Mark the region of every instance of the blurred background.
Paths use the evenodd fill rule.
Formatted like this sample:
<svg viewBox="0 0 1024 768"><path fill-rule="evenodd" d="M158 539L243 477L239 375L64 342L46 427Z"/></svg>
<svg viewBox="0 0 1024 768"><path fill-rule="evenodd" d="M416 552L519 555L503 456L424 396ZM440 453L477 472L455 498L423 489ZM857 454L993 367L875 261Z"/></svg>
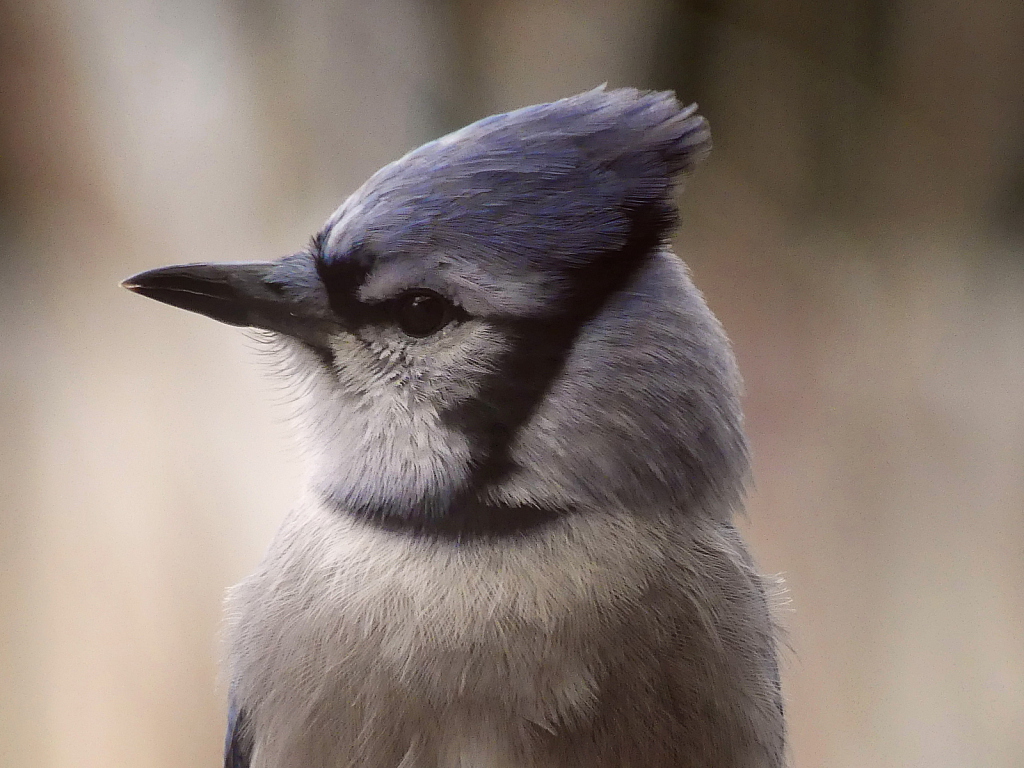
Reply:
<svg viewBox="0 0 1024 768"><path fill-rule="evenodd" d="M482 1L464 0L0 0L0 767L216 766L220 760L224 691L216 676L222 591L252 569L297 490L301 472L282 413L244 333L132 296L116 283L136 271L178 261L274 258L300 248L337 205L372 171L420 143L489 113L571 94L602 83L673 89L709 117L717 148L687 186L677 245L734 341L745 379L756 476L745 526L763 570L785 576L790 592L785 683L794 767L1024 767L1024 4L1017 0L850 0L698 0Z"/></svg>

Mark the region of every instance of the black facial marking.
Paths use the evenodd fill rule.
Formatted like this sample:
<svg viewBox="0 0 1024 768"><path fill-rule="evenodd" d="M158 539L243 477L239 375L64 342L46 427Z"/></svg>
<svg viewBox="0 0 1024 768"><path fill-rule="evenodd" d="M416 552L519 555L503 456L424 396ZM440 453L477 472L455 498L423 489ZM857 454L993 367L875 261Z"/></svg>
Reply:
<svg viewBox="0 0 1024 768"><path fill-rule="evenodd" d="M378 256L365 244L358 244L345 254L328 256L324 251L324 239L313 239L317 250L313 252L317 272L327 291L331 309L351 331L382 316L382 309L358 301L358 291L365 281Z"/></svg>
<svg viewBox="0 0 1024 768"><path fill-rule="evenodd" d="M385 301L370 303L359 301L358 292L367 279L379 255L365 244L358 244L347 253L339 256L329 256L324 253L324 237L316 237L310 246L317 273L327 292L329 304L332 311L350 333L354 333L361 327L369 324L394 325L410 338L425 338L438 332L452 321L466 319L467 313L436 292L426 289L413 289Z"/></svg>
<svg viewBox="0 0 1024 768"><path fill-rule="evenodd" d="M454 505L442 515L422 516L367 514L359 515L365 521L381 529L398 533L426 536L455 541L465 541L519 537L533 533L576 512L570 509L557 509L533 505L521 505L511 506L486 503L476 499L470 499L458 506Z"/></svg>
<svg viewBox="0 0 1024 768"><path fill-rule="evenodd" d="M459 540L526 535L575 511L532 505L512 506L492 503L490 491L515 469L510 450L518 432L529 420L561 372L582 327L598 314L610 296L622 288L663 242L675 218L667 202L662 205L650 205L627 211L632 227L625 246L579 268L572 280L576 292L566 301L564 311L554 318L493 320L513 342L475 398L442 414L442 420L469 438L472 454L481 460L473 467L469 481L454 497L406 499L350 511L370 523L387 530Z"/></svg>
<svg viewBox="0 0 1024 768"><path fill-rule="evenodd" d="M663 242L675 219L674 211L667 203L648 205L628 212L631 224L630 235L622 249L612 252L581 267L573 277L574 294L565 304L565 313L553 319L507 321L503 329L514 342L484 383L477 398L442 415L442 419L471 439L473 456L487 457L477 465L466 488L452 507L456 508L479 496L489 487L501 482L515 467L510 455L512 444L519 430L526 424L561 372L582 327L598 314L610 296L622 288Z"/></svg>
<svg viewBox="0 0 1024 768"><path fill-rule="evenodd" d="M333 350L325 347L307 345L316 355L328 374L332 374L334 370L335 358Z"/></svg>

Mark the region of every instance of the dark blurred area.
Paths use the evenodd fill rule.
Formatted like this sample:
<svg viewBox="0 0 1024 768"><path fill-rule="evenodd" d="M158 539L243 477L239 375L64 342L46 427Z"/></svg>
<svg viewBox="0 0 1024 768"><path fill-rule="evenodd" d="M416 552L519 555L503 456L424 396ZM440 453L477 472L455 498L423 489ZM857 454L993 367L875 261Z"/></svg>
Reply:
<svg viewBox="0 0 1024 768"><path fill-rule="evenodd" d="M717 148L680 197L685 217L676 244L730 334L746 379L748 424L755 451L755 481L744 526L763 569L788 581L786 688L794 766L1024 767L1024 4L1017 0L853 0L847 3L776 0L403 1L0 0L0 765L73 767L217 765L225 695L216 673L221 594L252 568L301 482L301 467L275 396L244 333L128 295L116 283L138 270L174 262L273 258L295 250L370 172L420 143L485 114L568 95L601 83L673 89L709 117Z"/></svg>

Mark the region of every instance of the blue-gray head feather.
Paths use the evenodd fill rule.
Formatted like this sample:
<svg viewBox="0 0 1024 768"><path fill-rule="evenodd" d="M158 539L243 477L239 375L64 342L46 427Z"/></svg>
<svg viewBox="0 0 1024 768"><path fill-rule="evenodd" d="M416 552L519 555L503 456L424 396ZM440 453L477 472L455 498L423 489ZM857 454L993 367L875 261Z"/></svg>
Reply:
<svg viewBox="0 0 1024 768"><path fill-rule="evenodd" d="M404 280L424 280L439 270L460 287L467 311L526 316L561 314L569 293L587 288L574 278L582 271L603 266L626 250L650 251L665 239L676 221L673 187L678 175L692 169L711 149L707 122L695 113L695 105L682 109L671 94L597 89L569 98L490 117L417 149L379 171L333 215L326 228L324 266L328 272L364 251L401 263ZM364 290L365 299L395 287L379 284Z"/></svg>

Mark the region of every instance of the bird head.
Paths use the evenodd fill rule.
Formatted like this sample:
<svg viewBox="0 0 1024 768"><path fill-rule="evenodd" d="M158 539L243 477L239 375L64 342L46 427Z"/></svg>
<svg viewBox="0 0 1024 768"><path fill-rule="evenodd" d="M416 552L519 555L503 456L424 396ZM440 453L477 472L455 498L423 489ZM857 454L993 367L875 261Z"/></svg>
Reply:
<svg viewBox="0 0 1024 768"><path fill-rule="evenodd" d="M726 514L740 496L747 463L734 362L724 334L667 242L676 222L675 185L711 148L706 121L669 94L597 89L566 99L493 116L425 145L381 169L341 205L306 249L273 262L187 264L146 271L123 282L131 291L234 325L268 331L288 379L295 387L303 445L310 449L310 489L323 503L386 526L453 536L513 534L550 520L611 506L642 514Z"/></svg>

